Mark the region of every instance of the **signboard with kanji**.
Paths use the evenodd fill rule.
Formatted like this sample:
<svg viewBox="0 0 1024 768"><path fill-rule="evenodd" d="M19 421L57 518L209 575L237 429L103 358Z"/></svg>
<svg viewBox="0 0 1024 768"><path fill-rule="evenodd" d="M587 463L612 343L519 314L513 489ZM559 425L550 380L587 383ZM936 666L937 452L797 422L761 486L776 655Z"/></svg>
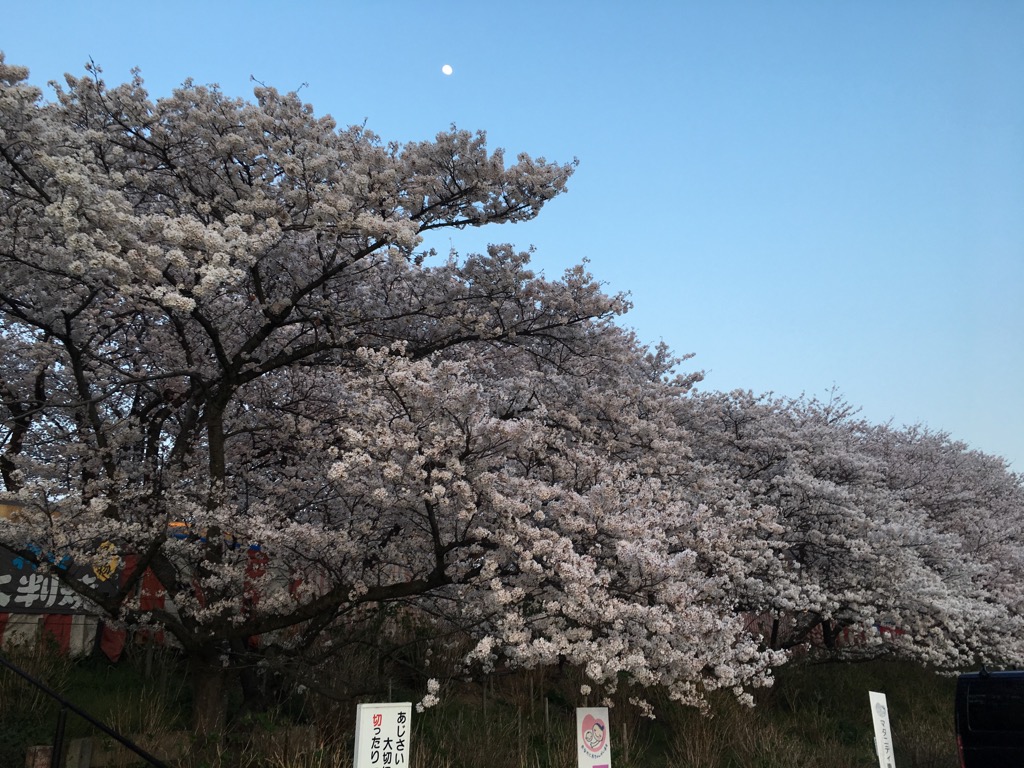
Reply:
<svg viewBox="0 0 1024 768"><path fill-rule="evenodd" d="M412 704L407 702L402 703L378 703L358 705L356 722L354 768L407 768L409 761Z"/></svg>
<svg viewBox="0 0 1024 768"><path fill-rule="evenodd" d="M90 613L96 610L71 588L63 584L55 574L54 570L66 570L84 583L103 592L112 593L116 587L117 557L110 554L101 567L85 568L63 563L51 564L49 573L42 573L32 561L0 546L0 613L55 614L67 614Z"/></svg>
<svg viewBox="0 0 1024 768"><path fill-rule="evenodd" d="M578 760L578 768L611 768L611 756L608 709L600 706L600 708L577 708L576 712L577 728Z"/></svg>

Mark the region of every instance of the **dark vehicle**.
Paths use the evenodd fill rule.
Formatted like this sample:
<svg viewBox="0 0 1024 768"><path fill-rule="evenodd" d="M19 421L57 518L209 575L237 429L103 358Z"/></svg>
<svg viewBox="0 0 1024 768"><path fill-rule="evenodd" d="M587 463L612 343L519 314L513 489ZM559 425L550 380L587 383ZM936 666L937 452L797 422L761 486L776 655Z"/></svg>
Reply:
<svg viewBox="0 0 1024 768"><path fill-rule="evenodd" d="M1024 671L982 672L963 674L958 680L955 703L956 732L962 768L1022 768L1024 764Z"/></svg>

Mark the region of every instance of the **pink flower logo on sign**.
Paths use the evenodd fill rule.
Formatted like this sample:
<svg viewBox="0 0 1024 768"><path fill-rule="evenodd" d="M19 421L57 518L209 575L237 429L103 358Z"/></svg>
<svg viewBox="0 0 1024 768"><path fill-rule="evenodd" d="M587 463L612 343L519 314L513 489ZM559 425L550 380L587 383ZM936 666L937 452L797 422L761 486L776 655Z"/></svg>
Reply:
<svg viewBox="0 0 1024 768"><path fill-rule="evenodd" d="M581 733L583 742L588 750L594 753L599 752L604 745L606 738L606 727L603 721L594 717L593 715L588 714L583 720Z"/></svg>

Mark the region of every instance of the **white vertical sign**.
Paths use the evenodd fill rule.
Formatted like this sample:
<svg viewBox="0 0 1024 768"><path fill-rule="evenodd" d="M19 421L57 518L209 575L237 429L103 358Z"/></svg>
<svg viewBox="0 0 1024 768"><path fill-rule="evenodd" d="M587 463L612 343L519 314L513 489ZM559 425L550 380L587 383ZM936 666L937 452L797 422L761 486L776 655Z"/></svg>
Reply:
<svg viewBox="0 0 1024 768"><path fill-rule="evenodd" d="M611 764L610 755L610 739L608 713L608 708L576 708L578 754L578 768L610 768Z"/></svg>
<svg viewBox="0 0 1024 768"><path fill-rule="evenodd" d="M890 726L886 697L883 693L869 692L869 699L873 718L876 749L880 768L895 768L892 734Z"/></svg>
<svg viewBox="0 0 1024 768"><path fill-rule="evenodd" d="M355 738L354 768L406 768L409 764L409 753L412 703L378 703L358 705Z"/></svg>

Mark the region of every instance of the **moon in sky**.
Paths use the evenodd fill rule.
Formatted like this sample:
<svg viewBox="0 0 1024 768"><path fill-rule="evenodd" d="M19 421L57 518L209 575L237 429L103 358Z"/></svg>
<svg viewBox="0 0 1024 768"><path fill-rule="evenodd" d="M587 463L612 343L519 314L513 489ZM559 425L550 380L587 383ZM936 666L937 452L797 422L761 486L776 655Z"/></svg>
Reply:
<svg viewBox="0 0 1024 768"><path fill-rule="evenodd" d="M449 76L453 73L453 69L451 65L445 63L441 69L444 75Z"/></svg>

